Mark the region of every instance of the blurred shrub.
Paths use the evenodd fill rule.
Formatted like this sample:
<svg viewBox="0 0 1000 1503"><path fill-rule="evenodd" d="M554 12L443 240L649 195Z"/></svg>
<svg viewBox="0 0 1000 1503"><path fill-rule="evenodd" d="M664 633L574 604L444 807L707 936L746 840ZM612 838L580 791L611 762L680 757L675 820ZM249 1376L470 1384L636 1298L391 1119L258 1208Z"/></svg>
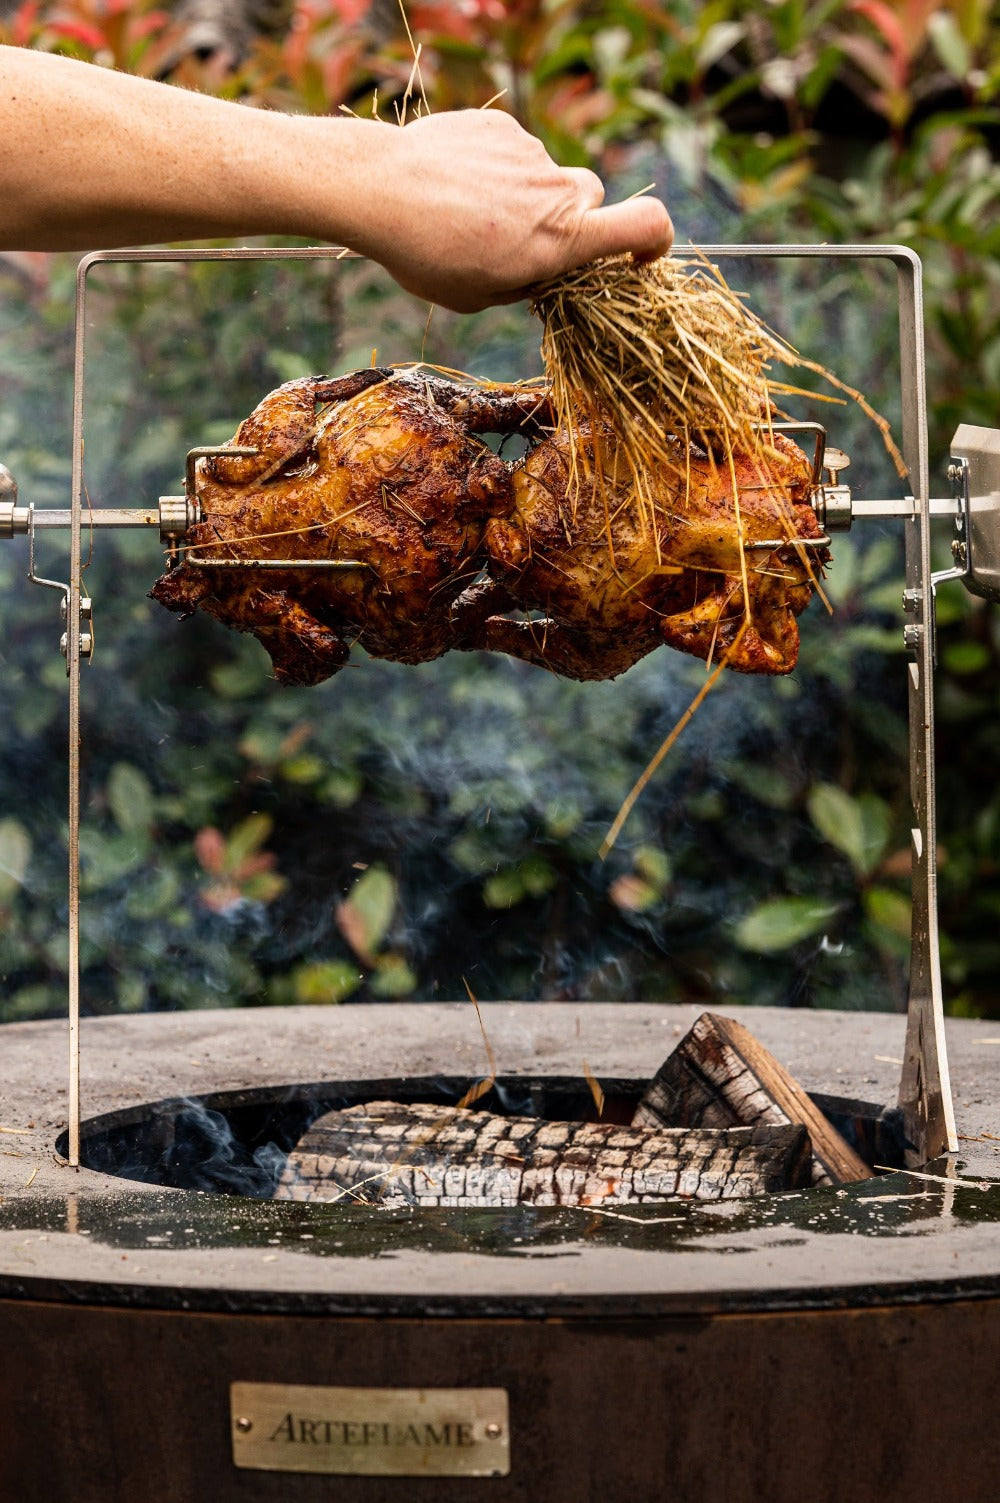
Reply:
<svg viewBox="0 0 1000 1503"><path fill-rule="evenodd" d="M99 607L98 659L86 682L86 824L83 844L85 1004L94 1010L403 996L507 995L773 1001L823 1006L899 1006L905 994L909 830L898 536L878 530L836 542L830 620L815 605L805 619L802 667L790 681L729 683L708 701L603 866L595 852L626 790L700 682L697 664L660 652L613 685L571 685L507 660L447 661L416 670L366 661L318 691L276 690L259 648L199 620L179 627L119 583L152 579L148 540L100 538L86 578ZM1000 404L1000 194L995 26L987 0L713 0L662 7L643 0L474 0L407 6L421 50L418 86L434 109L500 100L567 162L593 163L620 194L654 180L671 200L681 239L905 241L925 260L932 450L940 465L957 420L994 424ZM177 463L190 444L224 439L269 386L306 371L348 367L420 354L425 316L371 267L313 275L304 296L297 272L278 268L262 297L252 268L233 268L222 296L213 270L143 268L109 280L100 318L100 399L92 402L87 454L94 504L132 504L177 486ZM411 47L393 6L374 0L298 0L285 37L262 37L239 65L185 54L183 31L167 13L125 0L29 0L0 25L0 40L63 52L268 106L311 111L401 111L413 71ZM51 598L23 585L24 559L7 544L0 555L6 739L0 753L0 962L6 1018L60 1010L64 992L63 713ZM940 754L942 957L955 1010L1000 1013L1000 789L990 774L996 757L1000 639L995 610L953 588L941 594ZM0 452L37 504L66 504L73 269L58 257L0 257ZM890 338L874 330L867 281L800 264L754 284L766 317L897 417ZM434 315L433 359L500 378L532 369L534 334L523 315L504 309L473 326ZM872 436L847 413L835 417L864 493Z"/></svg>

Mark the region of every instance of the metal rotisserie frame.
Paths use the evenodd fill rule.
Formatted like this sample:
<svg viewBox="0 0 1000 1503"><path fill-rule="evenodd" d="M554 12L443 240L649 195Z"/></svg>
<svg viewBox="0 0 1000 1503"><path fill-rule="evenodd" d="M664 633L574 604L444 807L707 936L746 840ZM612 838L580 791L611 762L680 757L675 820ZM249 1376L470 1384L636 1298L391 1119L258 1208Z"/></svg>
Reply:
<svg viewBox="0 0 1000 1503"><path fill-rule="evenodd" d="M854 514L904 517L906 627L912 827L912 924L907 1035L899 1098L914 1164L957 1146L945 1047L937 922L933 682L934 656L934 590L939 577L931 575L931 514L961 515L958 502L932 503L930 494L920 259L907 247L868 245L703 246L708 259L796 258L889 262L896 268L902 401L902 449L909 473L912 496L901 502L860 502ZM42 525L70 527L69 583L42 581L64 591L66 618L65 649L69 687L68 765L69 893L69 1162L80 1162L80 923L79 841L80 823L80 676L82 659L89 654L89 603L80 590L83 528L102 526L167 526L178 537L188 525L192 471L190 455L188 508L179 498L164 498L170 505L129 514L93 511L86 500L83 469L83 438L88 274L93 266L111 262L173 262L227 260L333 260L345 254L333 247L98 252L83 259L78 268L74 383L72 496L70 512L49 515L19 508L23 530L30 532L34 578L34 531ZM964 576L969 562L950 573Z"/></svg>

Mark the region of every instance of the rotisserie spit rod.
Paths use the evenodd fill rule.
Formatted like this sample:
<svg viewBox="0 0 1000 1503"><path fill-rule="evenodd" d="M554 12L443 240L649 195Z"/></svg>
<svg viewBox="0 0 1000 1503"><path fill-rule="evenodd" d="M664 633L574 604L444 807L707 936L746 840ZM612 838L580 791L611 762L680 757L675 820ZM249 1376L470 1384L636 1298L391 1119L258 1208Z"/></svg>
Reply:
<svg viewBox="0 0 1000 1503"><path fill-rule="evenodd" d="M185 496L160 497L155 507L133 508L92 507L84 513L84 528L137 529L157 528L161 542L179 540L200 518L195 488L192 483ZM848 487L834 483L816 485L812 500L821 524L831 531L849 530L854 520L883 519L911 519L915 514L916 503L912 496L861 500L852 497ZM26 535L31 531L69 530L72 516L70 508L42 508L19 502L17 484L9 470L0 464L0 539ZM961 510L955 497L932 498L928 504L930 516L956 518ZM196 459L219 450L198 448L188 455L188 469ZM251 451L229 447L225 451L227 457L238 457ZM288 560L281 560L282 566L288 568Z"/></svg>
<svg viewBox="0 0 1000 1503"><path fill-rule="evenodd" d="M155 507L135 508L89 508L84 512L83 527L127 529L157 527L161 542L176 544L200 518L196 489L195 468L198 459L218 452L217 446L194 448L186 456L185 495L160 497ZM0 463L0 538L10 538L42 530L71 529L73 512L68 508L38 508L30 504L19 504L17 482L9 470ZM229 449L230 453L239 454L244 451Z"/></svg>

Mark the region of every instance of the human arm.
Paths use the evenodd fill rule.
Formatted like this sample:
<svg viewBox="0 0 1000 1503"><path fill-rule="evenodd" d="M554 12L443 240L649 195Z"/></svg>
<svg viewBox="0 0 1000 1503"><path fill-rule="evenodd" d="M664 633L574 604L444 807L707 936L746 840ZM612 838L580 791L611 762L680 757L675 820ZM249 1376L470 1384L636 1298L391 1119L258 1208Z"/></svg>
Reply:
<svg viewBox="0 0 1000 1503"><path fill-rule="evenodd" d="M467 111L427 116L403 128L374 120L297 116L250 108L51 55L0 46L0 249L84 250L175 240L267 234L300 236L348 246L384 264L401 285L427 299L463 312L524 296L531 285L601 255L625 251L652 256L668 250L673 235L665 206L650 197L602 208L603 190L594 173L557 167L537 140L499 110Z"/></svg>

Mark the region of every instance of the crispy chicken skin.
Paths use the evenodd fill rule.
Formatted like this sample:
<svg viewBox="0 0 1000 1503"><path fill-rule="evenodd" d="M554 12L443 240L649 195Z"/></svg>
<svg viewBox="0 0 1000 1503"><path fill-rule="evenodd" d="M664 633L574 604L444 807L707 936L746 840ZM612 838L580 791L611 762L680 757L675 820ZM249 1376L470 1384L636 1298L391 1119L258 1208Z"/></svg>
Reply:
<svg viewBox="0 0 1000 1503"><path fill-rule="evenodd" d="M498 650L574 679L612 679L662 643L747 673L786 674L796 665L799 640L796 619L813 594L813 571L827 555L791 542L820 536L809 498L810 466L796 445L776 434L768 459L727 459L677 445L677 466L647 478L656 527L643 522L630 476L607 429L578 428L581 484L572 484L569 436L556 427L545 386L465 386L413 371L374 369L339 378L312 377L286 384L265 398L238 430L233 444L257 450L251 458L224 454L198 462L198 487L203 519L188 535L186 559L154 584L152 597L182 614L198 608L262 641L282 682L314 685L340 670L355 640L372 656L419 664L454 648ZM212 567L212 560L308 559L353 561L353 567L331 570ZM523 459L508 465L476 436L488 432L525 434L532 443Z"/></svg>
<svg viewBox="0 0 1000 1503"><path fill-rule="evenodd" d="M634 497L632 481L607 430L597 436L583 423L578 434L590 463L590 474L572 486L568 435L558 430L528 453L513 475L514 514L490 520L485 534L498 609L484 619L479 643L578 679L613 678L662 643L749 674L784 674L795 668L800 643L796 618L813 593L813 570L827 558L823 549L807 551L785 539L816 539L821 532L809 500L811 467L799 448L778 433L768 458L737 457L733 465L692 445L686 456L678 445L677 466L652 476L656 537ZM502 608L509 601L541 618L510 621ZM746 558L746 588L740 555ZM734 475L740 521L734 504ZM753 548L764 541L780 546Z"/></svg>
<svg viewBox="0 0 1000 1503"><path fill-rule="evenodd" d="M288 383L266 397L238 429L233 444L258 450L253 458L219 455L198 463L198 491L204 519L188 534L186 561L157 580L150 594L167 608L186 614L199 607L225 624L256 635L270 654L278 680L292 684L316 684L339 670L355 640L371 655L414 664L433 659L454 645L456 603L482 567L484 525L512 508L511 469L475 436L477 432L528 427L537 397L466 387L420 374L374 369L339 378L310 377ZM202 561L267 559L354 560L358 567L332 570L212 568Z"/></svg>

